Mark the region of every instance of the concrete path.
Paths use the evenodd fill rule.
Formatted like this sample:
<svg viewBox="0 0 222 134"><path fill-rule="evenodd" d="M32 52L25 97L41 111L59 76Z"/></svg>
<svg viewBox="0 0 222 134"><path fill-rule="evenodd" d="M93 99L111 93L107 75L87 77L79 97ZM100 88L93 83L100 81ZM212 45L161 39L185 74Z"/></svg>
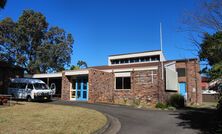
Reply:
<svg viewBox="0 0 222 134"><path fill-rule="evenodd" d="M114 117L118 118L121 124L121 128L119 132L119 134L193 134L202 133L197 129L195 129L190 126L188 120L183 120L180 115L186 113L185 111L169 111L149 110L145 110L137 109L125 106L114 105L106 104L90 104L82 102L60 101L53 101L52 104L67 105L79 106L82 107L94 109L103 113L106 113Z"/></svg>

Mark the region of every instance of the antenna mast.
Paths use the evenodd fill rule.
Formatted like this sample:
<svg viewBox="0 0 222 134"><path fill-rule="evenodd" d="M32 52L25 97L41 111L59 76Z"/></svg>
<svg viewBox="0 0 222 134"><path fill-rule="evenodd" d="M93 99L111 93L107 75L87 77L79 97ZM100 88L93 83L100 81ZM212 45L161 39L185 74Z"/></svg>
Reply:
<svg viewBox="0 0 222 134"><path fill-rule="evenodd" d="M160 21L160 43L161 51L163 51L162 44L162 23Z"/></svg>
<svg viewBox="0 0 222 134"><path fill-rule="evenodd" d="M162 54L163 54L162 40L162 23L160 21L160 46ZM162 75L162 80L164 79L164 75L163 77L164 73L163 70L164 72L163 61L161 58L161 63L162 73L161 77Z"/></svg>

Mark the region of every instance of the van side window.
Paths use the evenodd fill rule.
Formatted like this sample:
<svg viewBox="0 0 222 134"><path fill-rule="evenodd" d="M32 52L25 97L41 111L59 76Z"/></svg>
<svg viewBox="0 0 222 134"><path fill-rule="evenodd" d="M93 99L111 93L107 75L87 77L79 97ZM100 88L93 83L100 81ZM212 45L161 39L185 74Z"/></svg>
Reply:
<svg viewBox="0 0 222 134"><path fill-rule="evenodd" d="M18 83L18 88L25 89L26 87L26 83Z"/></svg>
<svg viewBox="0 0 222 134"><path fill-rule="evenodd" d="M28 89L33 89L33 85L32 84L28 84Z"/></svg>
<svg viewBox="0 0 222 134"><path fill-rule="evenodd" d="M10 83L10 86L8 87L12 88L16 88L16 83Z"/></svg>

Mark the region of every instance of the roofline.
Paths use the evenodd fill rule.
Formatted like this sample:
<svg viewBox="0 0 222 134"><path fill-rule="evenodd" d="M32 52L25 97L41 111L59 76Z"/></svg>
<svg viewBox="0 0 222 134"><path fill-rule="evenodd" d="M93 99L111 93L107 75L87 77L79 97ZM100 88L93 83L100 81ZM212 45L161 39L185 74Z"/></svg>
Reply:
<svg viewBox="0 0 222 134"><path fill-rule="evenodd" d="M184 59L177 59L173 61L179 62L190 61L194 61L199 59L197 58L188 58Z"/></svg>
<svg viewBox="0 0 222 134"><path fill-rule="evenodd" d="M149 52L153 52L160 51L162 50L150 50L152 51L148 51L136 52L128 53L118 54L110 55L107 57L114 56L126 55L133 54L144 53Z"/></svg>

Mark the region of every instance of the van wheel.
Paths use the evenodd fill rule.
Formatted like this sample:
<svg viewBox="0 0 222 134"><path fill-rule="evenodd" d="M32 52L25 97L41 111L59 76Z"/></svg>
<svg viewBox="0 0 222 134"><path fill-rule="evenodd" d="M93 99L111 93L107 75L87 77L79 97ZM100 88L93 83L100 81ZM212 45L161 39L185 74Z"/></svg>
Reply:
<svg viewBox="0 0 222 134"><path fill-rule="evenodd" d="M29 102L33 101L32 100L32 99L29 95L27 98L28 103Z"/></svg>

